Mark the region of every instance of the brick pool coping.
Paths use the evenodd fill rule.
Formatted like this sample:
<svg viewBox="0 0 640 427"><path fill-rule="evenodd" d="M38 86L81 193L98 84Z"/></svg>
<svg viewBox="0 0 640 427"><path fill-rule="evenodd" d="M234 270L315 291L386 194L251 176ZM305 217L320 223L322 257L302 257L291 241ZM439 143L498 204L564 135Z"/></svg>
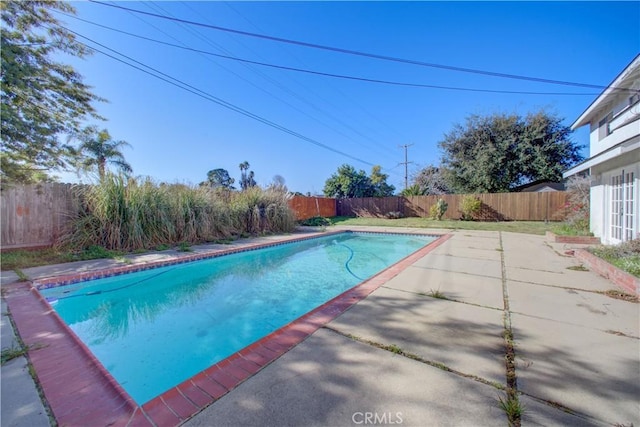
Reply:
<svg viewBox="0 0 640 427"><path fill-rule="evenodd" d="M416 234L433 236L437 239L377 274L236 353L199 373L140 406L125 391L49 305L36 288L48 287L169 265L187 262L336 234L345 232L339 231L275 242L260 243L242 248L235 248L220 252L197 254L172 260L114 268L99 272L91 272L12 284L7 287L5 298L13 320L24 344L29 346L28 356L52 413L59 425L82 426L89 420L94 424L114 426L176 426L198 413L285 353L418 260L450 238L453 234L413 233L380 233L385 234Z"/></svg>

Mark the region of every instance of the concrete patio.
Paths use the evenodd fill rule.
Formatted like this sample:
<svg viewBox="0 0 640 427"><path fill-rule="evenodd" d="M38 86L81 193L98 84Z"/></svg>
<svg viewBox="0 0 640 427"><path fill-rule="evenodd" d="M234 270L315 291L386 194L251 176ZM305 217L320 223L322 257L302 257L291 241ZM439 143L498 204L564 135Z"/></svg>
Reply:
<svg viewBox="0 0 640 427"><path fill-rule="evenodd" d="M191 418L183 420L184 426L267 426L296 425L325 426L375 424L418 426L433 425L508 425L508 419L499 404L507 384L505 330L512 330L515 347L515 369L519 398L525 409L522 425L640 425L640 304L607 297L603 292L616 287L592 272L568 269L580 263L564 253L567 245L547 243L542 236L500 232L454 231L453 237L414 263L351 308ZM2 367L2 426L44 426L50 423L26 367L26 358L18 358ZM67 273L69 269L104 267L110 260L23 270L31 278ZM11 332L3 300L2 347L6 348ZM134 263L155 256L174 256L168 253L131 257ZM413 232L417 229L384 229L390 232ZM3 285L13 279L3 271ZM87 420L87 425L102 425L99 421ZM349 227L354 230L373 230L365 227Z"/></svg>

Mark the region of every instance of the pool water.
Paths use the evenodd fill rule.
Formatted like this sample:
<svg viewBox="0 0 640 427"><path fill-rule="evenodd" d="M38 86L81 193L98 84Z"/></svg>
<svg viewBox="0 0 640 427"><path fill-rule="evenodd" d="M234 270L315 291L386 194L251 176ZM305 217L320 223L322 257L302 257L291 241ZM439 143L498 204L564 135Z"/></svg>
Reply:
<svg viewBox="0 0 640 427"><path fill-rule="evenodd" d="M361 233L348 232L198 261L40 290L59 315L138 404L142 404L303 315L435 240L435 236Z"/></svg>

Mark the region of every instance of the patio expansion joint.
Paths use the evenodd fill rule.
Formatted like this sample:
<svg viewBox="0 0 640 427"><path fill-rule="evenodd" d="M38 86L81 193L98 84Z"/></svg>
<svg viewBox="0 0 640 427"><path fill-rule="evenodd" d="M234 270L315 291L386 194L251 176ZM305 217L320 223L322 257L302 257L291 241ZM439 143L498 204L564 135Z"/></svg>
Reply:
<svg viewBox="0 0 640 427"><path fill-rule="evenodd" d="M452 368L441 362L426 359L416 354L405 351L393 344L389 345L381 343L351 334L345 332L332 326L326 325L321 328L356 342L389 352L394 354L416 362L436 368L463 378L472 380L499 390L505 390L505 386L501 384L476 375L466 373Z"/></svg>
<svg viewBox="0 0 640 427"><path fill-rule="evenodd" d="M509 301L507 277L502 232L498 232L500 249L500 259L501 267L504 311L503 316L503 325L504 329L503 334L505 346L505 352L506 390L506 401L500 400L501 405L505 412L508 418L510 426L520 427L521 423L522 407L519 401L519 396L517 383L516 364L515 360L516 356ZM508 408L514 409L510 412Z"/></svg>
<svg viewBox="0 0 640 427"><path fill-rule="evenodd" d="M551 321L562 324L592 330L598 331L614 335L625 338L632 339L640 340L640 337L626 334L618 331L609 330L605 330L597 328L589 327L582 324L563 321L557 319L553 319L545 317L528 314L516 311L511 311L511 314L516 314L523 317L531 318L535 319Z"/></svg>
<svg viewBox="0 0 640 427"><path fill-rule="evenodd" d="M461 274L470 276L474 277L478 277L494 279L501 279L501 277L489 275L473 273L461 271L455 271L456 274ZM454 271L444 269L427 266L421 266L411 265L410 268L415 268L425 270L439 271L442 272L451 273ZM493 262L498 262L496 261L490 261Z"/></svg>
<svg viewBox="0 0 640 427"><path fill-rule="evenodd" d="M459 300L451 298L445 296L441 297L436 297L423 292L417 292L383 285L381 288L383 288L395 291L402 292L423 297L443 300L477 307L499 311L503 311L503 309L469 302Z"/></svg>
<svg viewBox="0 0 640 427"><path fill-rule="evenodd" d="M519 390L517 394L525 396L545 405L590 422L596 424L610 425L623 427L625 427L619 424L613 424L607 421L602 420L576 410L569 407L561 403L554 401L542 398Z"/></svg>
<svg viewBox="0 0 640 427"><path fill-rule="evenodd" d="M539 286L553 288L561 290L565 290L582 292L603 295L607 296L607 291L594 290L581 288L564 286L549 284L534 282L530 280L526 281L515 279L511 279L507 278L508 281L511 282L521 283L529 285ZM616 290L613 286L610 290Z"/></svg>

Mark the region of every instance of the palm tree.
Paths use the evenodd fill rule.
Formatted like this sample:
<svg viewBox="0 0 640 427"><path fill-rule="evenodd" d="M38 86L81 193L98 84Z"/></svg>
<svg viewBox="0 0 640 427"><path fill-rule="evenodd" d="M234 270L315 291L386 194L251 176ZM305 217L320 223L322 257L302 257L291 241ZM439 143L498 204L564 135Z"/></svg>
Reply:
<svg viewBox="0 0 640 427"><path fill-rule="evenodd" d="M93 126L86 129L79 137L81 143L79 148L80 162L82 169L87 170L97 167L101 181L106 173L107 163L113 165L126 174L132 173L132 167L125 159L120 149L131 144L121 140L113 140L106 129L99 131Z"/></svg>
<svg viewBox="0 0 640 427"><path fill-rule="evenodd" d="M241 163L240 162L239 167L241 171L241 176L240 185L242 190L244 190L249 187L248 182L247 173L245 172L249 169L250 165L247 161L245 161Z"/></svg>

